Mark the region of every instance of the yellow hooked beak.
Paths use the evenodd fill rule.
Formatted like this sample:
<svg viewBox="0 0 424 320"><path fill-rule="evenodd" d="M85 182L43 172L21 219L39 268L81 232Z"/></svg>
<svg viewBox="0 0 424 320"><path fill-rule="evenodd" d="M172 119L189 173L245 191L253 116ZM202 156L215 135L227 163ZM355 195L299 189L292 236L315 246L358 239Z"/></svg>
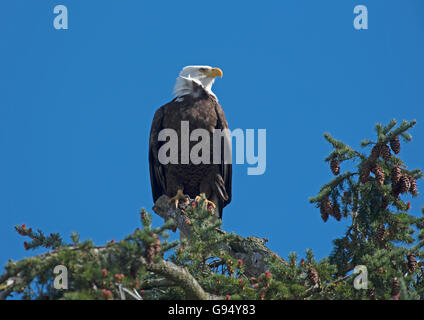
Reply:
<svg viewBox="0 0 424 320"><path fill-rule="evenodd" d="M221 69L219 68L213 68L209 70L204 74L209 77L214 77L212 78L220 76L221 78L223 77L223 73Z"/></svg>

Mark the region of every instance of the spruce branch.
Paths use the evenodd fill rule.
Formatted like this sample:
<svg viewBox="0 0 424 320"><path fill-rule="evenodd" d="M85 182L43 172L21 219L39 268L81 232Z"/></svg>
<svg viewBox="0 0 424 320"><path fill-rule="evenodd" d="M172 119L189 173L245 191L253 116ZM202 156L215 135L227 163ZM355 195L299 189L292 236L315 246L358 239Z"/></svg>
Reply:
<svg viewBox="0 0 424 320"><path fill-rule="evenodd" d="M348 171L336 177L328 183L322 186L318 195L318 196L314 197L310 197L309 200L310 203L317 203L321 202L324 198L329 196L332 191L333 190L340 185L347 179L357 174L358 173L352 173Z"/></svg>
<svg viewBox="0 0 424 320"><path fill-rule="evenodd" d="M146 258L141 256L139 260L146 269L164 277L169 281L181 287L190 299L211 299L216 300L220 297L209 294L202 289L195 278L183 267L178 266L169 261L163 260L154 263L150 263ZM16 285L27 285L34 279L26 279L18 273L10 273L6 272L0 276L0 286L1 290L0 297L5 300L13 290ZM26 264L30 264L34 261L38 260L48 264L50 260L54 259L64 248L50 251L24 260ZM113 255L113 249L107 246L97 246L89 249L90 253L97 257L106 252L109 254ZM68 247L64 250L70 250L74 251L87 250L86 248L78 247ZM153 282L149 282L149 286L152 287ZM157 284L161 282L156 282Z"/></svg>
<svg viewBox="0 0 424 320"><path fill-rule="evenodd" d="M217 300L221 299L220 297L210 294L204 291L195 278L183 267L176 266L176 265L169 261L163 260L157 263L149 264L144 257L139 257L142 264L146 266L147 270L151 271L155 273L163 276L167 279L178 285L183 289L186 294L188 299L209 300Z"/></svg>
<svg viewBox="0 0 424 320"><path fill-rule="evenodd" d="M221 250L234 259L240 259L244 262L246 275L250 277L256 277L264 273L267 269L266 259L275 255L275 253L273 252L264 245L266 241L254 236L244 238L240 236L236 236L232 237L229 237L229 242L226 244L220 244L218 250ZM153 208L154 212L167 221L172 219L175 228L176 228L188 239L193 233L193 228L186 223L189 216L179 209L171 208L168 204L169 199L166 195L162 195L156 202ZM219 229L217 231L227 238L230 234L223 230ZM285 262L283 258L277 257L280 261Z"/></svg>
<svg viewBox="0 0 424 320"><path fill-rule="evenodd" d="M27 250L39 247L48 248L48 252L15 262L9 261L0 277L0 299L5 299L12 294L22 294L22 299L133 299L137 300L160 299L314 299L424 299L424 265L421 259L424 255L424 218L410 214L411 204L403 199L406 194L419 196L416 180L424 176L420 169L410 170L398 156L401 149L400 136L407 141L412 138L407 131L416 123L405 121L398 126L395 119L386 125L376 124L377 141L363 140L362 146L374 145L367 156L326 134L325 138L334 148L326 159L334 176L320 188L317 196L308 199L319 208L325 222L329 215L339 220L343 216L352 220L344 235L334 241L333 251L328 258L316 260L311 250L307 250L305 259L298 260L297 254L289 253L287 262L265 246L268 240L252 236L246 238L221 230L221 221L216 218L212 207L207 208L204 195L175 209L169 207L167 197L163 196L155 203L154 211L166 221L159 227L152 227L152 216L143 209L140 215L142 227L118 242L113 240L100 247L89 240L81 242L77 233L71 233L71 244L65 244L57 233L47 236L40 230L34 231L24 225L16 226L18 233L31 239L24 244ZM69 267L69 291L54 290L52 269L59 264ZM364 264L368 269L369 290L356 290L353 285L354 268ZM352 159L358 170L343 172L340 163ZM181 241L168 242L168 231L178 229L182 236Z"/></svg>

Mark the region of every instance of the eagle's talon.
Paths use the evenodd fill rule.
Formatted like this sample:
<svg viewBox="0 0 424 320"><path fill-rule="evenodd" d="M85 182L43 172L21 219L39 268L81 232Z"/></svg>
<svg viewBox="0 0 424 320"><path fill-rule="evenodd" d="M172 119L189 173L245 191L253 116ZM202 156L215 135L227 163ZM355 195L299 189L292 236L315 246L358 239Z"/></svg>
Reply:
<svg viewBox="0 0 424 320"><path fill-rule="evenodd" d="M205 199L207 200L205 200L208 206L208 209L210 205L211 207L212 205L213 209L216 209L216 206L212 201Z"/></svg>
<svg viewBox="0 0 424 320"><path fill-rule="evenodd" d="M173 202L176 210L178 207L179 201L182 200L187 200L186 196L183 193L182 189L178 189L177 194L175 196L168 200L169 207L170 205L171 207Z"/></svg>
<svg viewBox="0 0 424 320"><path fill-rule="evenodd" d="M204 204L208 210L211 205L213 209L216 209L216 205L211 201L205 198L204 201L205 201ZM199 203L202 198L200 196L196 196L195 198L195 202L198 203Z"/></svg>

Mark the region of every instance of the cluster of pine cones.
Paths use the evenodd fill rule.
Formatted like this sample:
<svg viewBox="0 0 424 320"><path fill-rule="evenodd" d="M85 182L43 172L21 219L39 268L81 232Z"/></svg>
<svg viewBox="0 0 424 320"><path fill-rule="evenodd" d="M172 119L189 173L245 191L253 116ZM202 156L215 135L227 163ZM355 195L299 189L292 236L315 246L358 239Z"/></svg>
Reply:
<svg viewBox="0 0 424 320"><path fill-rule="evenodd" d="M390 148L389 148L387 144L377 143L372 150L370 158L363 167L360 173L360 182L365 183L368 181L370 172L374 173L376 181L381 185L384 185L385 177L384 170L375 161L381 156L385 161L389 161L391 158L391 148L396 155L400 152L400 143L398 137L395 137L390 140ZM411 192L415 197L418 192L415 178L406 173L405 174L397 163L393 167L391 174L392 190L392 194L397 198L402 193Z"/></svg>
<svg viewBox="0 0 424 320"><path fill-rule="evenodd" d="M377 162L378 158L381 157L386 161L391 161L391 149L395 154L399 154L401 146L399 139L397 136L391 139L389 143L390 147L384 143L377 143L373 148L369 158L362 167L359 174L359 180L362 184L368 182L370 177L370 173L375 174L375 179L380 186L383 186L386 178L384 170ZM395 164L391 172L392 192L393 196L396 198L403 193L409 192L415 196L418 194L417 185L415 178L403 171L398 164ZM333 216L336 220L340 221L341 217L340 209L337 203L333 204L328 196L321 201L320 210L323 221L326 222L329 216ZM337 157L333 157L330 162L330 169L334 175L339 175L340 171L340 163ZM389 205L387 198L383 205L387 207Z"/></svg>
<svg viewBox="0 0 424 320"><path fill-rule="evenodd" d="M322 200L320 207L321 216L324 222L325 222L329 219L327 218L331 215L338 221L342 220L341 219L341 213L339 205L336 202L333 206L332 202L329 197L327 197Z"/></svg>
<svg viewBox="0 0 424 320"><path fill-rule="evenodd" d="M409 191L409 192L415 196L418 194L417 185L416 180L411 176L405 173L403 173L401 168L397 164L393 167L391 175L392 185L392 192L396 199L401 193L405 193Z"/></svg>
<svg viewBox="0 0 424 320"><path fill-rule="evenodd" d="M361 170L359 179L362 184L368 182L371 171L375 176L375 178L379 185L384 185L385 176L384 171L378 164L377 160L380 156L386 161L391 161L391 148L396 155L400 152L400 143L398 137L395 137L390 140L390 149L387 144L381 143L377 143L373 148L370 156L367 162L363 166Z"/></svg>
<svg viewBox="0 0 424 320"><path fill-rule="evenodd" d="M400 296L401 288L400 282L398 278L394 277L392 281L391 294L394 300L398 300ZM407 259L408 271L409 273L413 273L416 270L417 266L417 262L415 254L411 252L407 255ZM374 299L375 290L373 288L370 297Z"/></svg>
<svg viewBox="0 0 424 320"><path fill-rule="evenodd" d="M384 161L391 161L391 150L397 155L400 151L400 142L398 137L395 137L390 140L390 149L387 144L381 143L377 143L373 148L369 158L360 171L359 182L364 183L369 182L370 173L375 174L375 179L380 186L383 186L385 181L385 175L384 171L377 162L380 155ZM415 178L403 171L397 163L392 168L391 176L392 194L396 199L400 194L409 192L415 196L418 194L417 185ZM337 203L333 205L329 197L325 197L321 202L320 209L322 218L325 223L330 215L334 217L339 221L341 217L340 209ZM417 262L415 254L411 252L407 256L408 273L413 273L417 267ZM392 289L391 294L394 300L399 299L400 293L400 284L399 279L395 277L392 283ZM386 235L386 229L383 223L378 228L375 235L376 241L382 243ZM340 162L335 156L330 163L330 169L334 175L340 174ZM313 285L319 282L318 274L314 268L310 268L308 274L308 278ZM372 289L370 294L374 299L374 290ZM388 202L384 205L389 205Z"/></svg>

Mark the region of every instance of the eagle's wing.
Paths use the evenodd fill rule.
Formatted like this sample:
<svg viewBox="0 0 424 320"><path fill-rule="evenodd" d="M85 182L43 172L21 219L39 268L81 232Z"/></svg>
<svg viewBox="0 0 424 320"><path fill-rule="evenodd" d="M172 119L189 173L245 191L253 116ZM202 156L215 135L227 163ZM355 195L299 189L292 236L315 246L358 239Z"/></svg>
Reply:
<svg viewBox="0 0 424 320"><path fill-rule="evenodd" d="M221 145L221 164L219 165L220 171L222 177L226 192L228 196L223 198L223 204L220 208L220 218L222 218L222 208L231 202L232 192L231 188L232 186L232 174L231 151L231 138L229 130L229 126L222 108L217 102L215 108L218 120L216 128L221 130L228 129L227 133L224 137L227 141ZM226 151L227 153L227 162L224 157ZM224 149L227 147L227 150Z"/></svg>
<svg viewBox="0 0 424 320"><path fill-rule="evenodd" d="M153 119L151 127L149 142L149 160L150 178L153 198L154 202L162 195L166 193L166 182L164 173L164 169L163 165L159 162L158 157L158 152L160 145L158 139L159 132L162 130L162 123L164 111L162 106L156 112Z"/></svg>

